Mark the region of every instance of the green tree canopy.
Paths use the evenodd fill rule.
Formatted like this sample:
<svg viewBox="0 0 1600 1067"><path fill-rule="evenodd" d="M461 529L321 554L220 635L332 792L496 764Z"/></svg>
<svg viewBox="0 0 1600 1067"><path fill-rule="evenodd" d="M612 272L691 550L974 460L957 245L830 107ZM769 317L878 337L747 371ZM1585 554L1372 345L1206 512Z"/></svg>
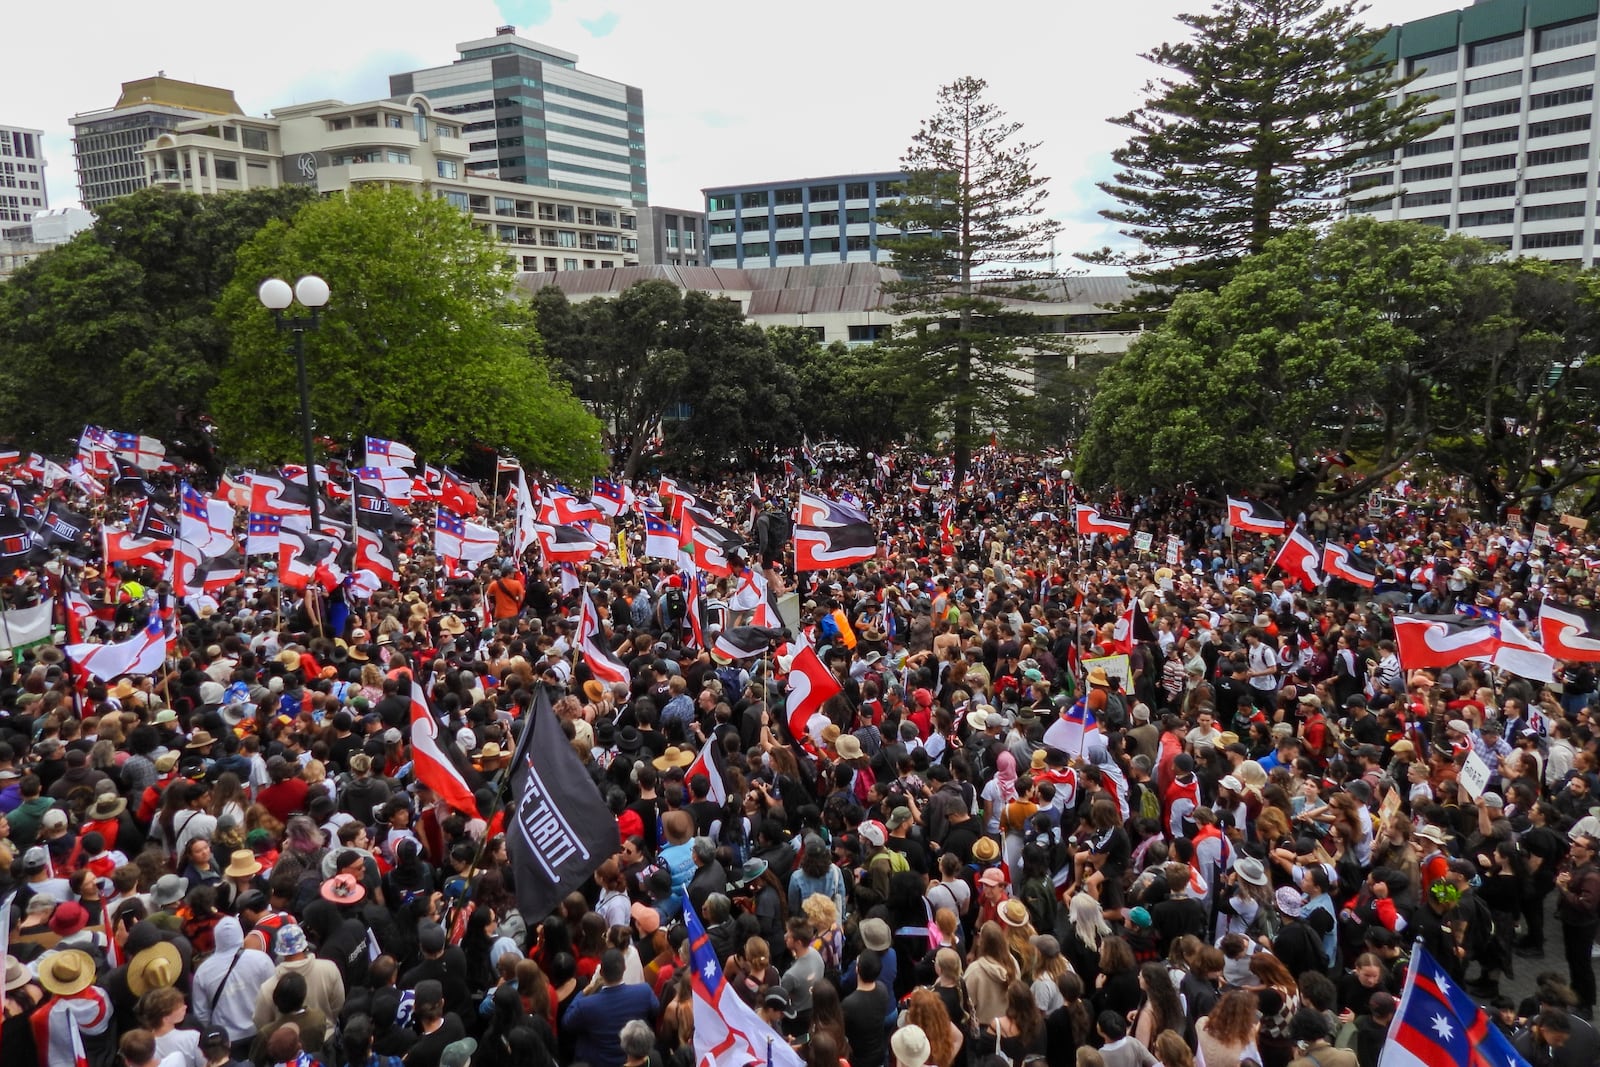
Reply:
<svg viewBox="0 0 1600 1067"><path fill-rule="evenodd" d="M1220 292L1182 295L1158 328L1145 334L1100 379L1080 457L1079 476L1086 485L1169 486L1192 480L1227 487L1260 485L1312 467L1325 450L1348 451L1362 458L1370 480L1376 480L1422 452L1446 419L1473 395L1490 354L1513 328L1512 275L1494 247L1424 225L1357 218L1334 225L1324 236L1303 228L1270 240L1261 254L1247 258Z"/></svg>
<svg viewBox="0 0 1600 1067"><path fill-rule="evenodd" d="M202 411L227 355L227 334L211 313L216 301L233 276L238 247L270 220L288 218L314 197L309 189L283 188L204 197L149 188L102 205L93 228L24 266L0 291L0 347L6 370L0 377L0 403L8 412L7 432L19 443L42 452L60 454L88 422L150 433L166 440L196 444L191 413Z"/></svg>
<svg viewBox="0 0 1600 1067"><path fill-rule="evenodd" d="M1043 216L1047 178L1037 174L1031 153L1038 145L1018 140L1022 127L984 97L987 82L967 76L939 90L935 113L923 122L901 162L907 174L903 198L879 206L879 224L897 231L879 240L891 253L901 280L887 286L903 319L883 349L900 378L899 390L930 398L931 408L952 430L957 478L965 471L972 448L1014 421L1028 385L1028 357L1039 352L1064 350L1061 342L1035 333L1033 319L1016 306L1039 295L1028 283L1041 276L1029 267L1046 259L1059 224Z"/></svg>
<svg viewBox="0 0 1600 1067"><path fill-rule="evenodd" d="M304 336L316 433L337 438L363 432L405 440L427 461L453 461L481 446L505 449L529 465L573 477L603 469L597 422L549 371L526 303L512 299L503 254L463 213L441 199L373 187L310 203L288 222L272 221L238 251L238 269L217 306L217 320L230 333L232 353L215 390L213 408L228 453L250 460L281 461L299 456L299 407L294 358L255 291L264 278L321 275L332 294L318 328Z"/></svg>
<svg viewBox="0 0 1600 1067"><path fill-rule="evenodd" d="M1129 130L1128 144L1112 153L1119 172L1099 186L1121 205L1100 212L1139 246L1131 254L1104 249L1083 259L1128 267L1132 279L1147 286L1132 303L1161 308L1177 293L1220 288L1242 257L1262 250L1273 235L1329 219L1339 206L1351 177L1439 124L1419 117L1426 98L1406 97L1392 104L1407 82L1386 65L1373 65L1380 33L1361 26L1357 1L1328 4L1323 0L1217 0L1209 14L1181 14L1177 18L1192 34L1187 40L1163 44L1143 57L1165 71L1145 88L1149 99L1138 109L1110 121Z"/></svg>

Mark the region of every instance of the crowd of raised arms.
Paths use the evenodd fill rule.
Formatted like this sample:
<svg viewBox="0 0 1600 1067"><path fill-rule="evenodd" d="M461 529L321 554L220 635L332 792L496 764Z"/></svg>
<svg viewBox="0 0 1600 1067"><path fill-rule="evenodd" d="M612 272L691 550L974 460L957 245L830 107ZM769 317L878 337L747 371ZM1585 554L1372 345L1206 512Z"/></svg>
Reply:
<svg viewBox="0 0 1600 1067"><path fill-rule="evenodd" d="M1536 538L1522 515L1482 522L1441 485L1404 483L1382 498L1280 505L1310 538L1347 547L1377 581L1304 586L1271 565L1283 540L1226 528L1220 490L1094 500L1127 529L1080 537L1071 512L1087 498L1035 458L986 449L971 479L940 485L944 465L908 455L812 471L803 488L866 514L877 554L842 569L794 571L789 528L801 478L693 483L697 508L750 538L721 578L648 556L643 519L623 513L602 556L562 568L512 551L517 515L495 504L501 547L476 570L441 566L424 523L401 532L395 584L298 593L260 558L206 597L176 597L157 571L54 563L8 575L3 604L14 613L70 589L93 607L82 640L122 642L161 616L173 643L160 670L91 680L54 644L28 646L0 670L0 866L11 889L0 1065L352 1067L694 1067L697 974L690 925L703 926L727 987L810 1067L1194 1067L1376 1067L1413 954L1424 949L1538 1067L1600 1064L1593 948L1600 915L1600 750L1592 666L1559 661L1550 681L1531 681L1479 661L1407 671L1396 652L1394 613L1470 614L1530 628L1546 603L1591 607L1600 555L1571 524ZM546 914L520 913L517 857L506 828L513 751L544 699L595 789L569 803L610 809L620 845ZM416 772L414 684L442 755L472 792L472 812L442 797ZM753 622L746 583L756 575L785 621L755 655L732 658L716 639ZM811 648L839 691L795 720L789 674L800 648ZM576 633L587 600L627 684L598 679ZM1537 966L1536 994L1515 1002L1498 983ZM70 483L51 495L91 511Z"/></svg>

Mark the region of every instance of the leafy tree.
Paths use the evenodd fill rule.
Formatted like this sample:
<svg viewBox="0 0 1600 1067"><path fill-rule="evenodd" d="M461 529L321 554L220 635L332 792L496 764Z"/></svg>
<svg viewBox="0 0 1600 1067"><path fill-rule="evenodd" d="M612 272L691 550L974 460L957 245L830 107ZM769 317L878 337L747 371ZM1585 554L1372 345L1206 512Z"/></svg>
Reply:
<svg viewBox="0 0 1600 1067"><path fill-rule="evenodd" d="M1128 267L1131 278L1148 286L1132 302L1162 308L1176 293L1219 289L1243 256L1263 250L1269 238L1296 227L1322 223L1337 210L1347 182L1374 159L1390 160L1395 148L1425 135L1441 121L1419 118L1426 98L1410 97L1391 104L1408 80L1373 62L1380 32L1363 28L1355 0L1330 4L1322 0L1217 0L1209 14L1178 15L1193 37L1162 45L1143 57L1169 73L1145 87L1148 98L1140 108L1110 121L1130 131L1129 143L1112 154L1120 171L1099 186L1122 206L1100 212L1140 247L1136 253L1103 251L1083 256L1087 261Z"/></svg>
<svg viewBox="0 0 1600 1067"><path fill-rule="evenodd" d="M1491 246L1417 223L1381 223L1365 217L1342 221L1322 236L1304 228L1270 240L1261 254L1247 258L1220 291L1181 295L1159 327L1138 339L1124 358L1101 375L1080 457L1079 476L1084 483L1168 487L1193 480L1230 488L1284 479L1301 490L1314 486L1321 456L1330 450L1355 453L1367 473L1349 488L1359 493L1423 451L1448 415L1478 386L1465 387L1467 368L1481 366L1494 347L1505 343L1512 280Z"/></svg>
<svg viewBox="0 0 1600 1067"><path fill-rule="evenodd" d="M5 355L6 373L0 376L0 402L9 413L7 431L19 443L46 453L60 453L88 422L154 434L170 442L202 446L192 414L203 409L227 353L226 333L212 316L214 304L233 275L238 247L270 220L289 217L315 195L304 188L282 188L204 197L149 188L102 205L93 228L26 265L0 291L0 351Z"/></svg>
<svg viewBox="0 0 1600 1067"><path fill-rule="evenodd" d="M930 414L933 399L925 388L915 391L905 388L906 380L894 372L878 346L834 344L822 346L799 331L778 327L767 331L776 359L793 345L793 360L805 402L802 417L802 434L814 441L835 439L862 452L876 452L909 437L931 440Z"/></svg>
<svg viewBox="0 0 1600 1067"><path fill-rule="evenodd" d="M441 199L373 187L310 203L289 222L272 221L238 251L238 270L218 304L217 317L231 337L232 353L212 397L221 434L231 453L250 460L281 461L299 456L299 407L294 358L255 291L263 278L318 274L328 282L332 294L319 328L304 335L313 417L318 432L338 439L355 429L408 441L426 461L453 461L484 445L505 448L529 465L574 477L603 468L597 424L562 383L555 382L537 344L530 306L512 299L502 253L463 213Z"/></svg>
<svg viewBox="0 0 1600 1067"><path fill-rule="evenodd" d="M1600 347L1600 275L1534 259L1517 259L1495 266L1504 279L1499 291L1503 303L1484 344L1466 353L1436 405L1436 429L1427 454L1438 467L1469 479L1483 513L1494 516L1503 506L1521 504L1538 513L1543 497L1600 477L1600 437L1593 415L1600 390L1600 368L1591 357ZM1579 510L1589 514L1600 512L1600 492L1593 492Z"/></svg>
<svg viewBox="0 0 1600 1067"><path fill-rule="evenodd" d="M880 223L899 232L881 240L892 255L900 279L886 286L903 318L884 348L907 393L926 389L934 395L935 411L951 425L957 480L966 470L972 448L1005 422L1023 393L1023 354L1062 349L1062 343L1034 333L1032 317L1019 310L1018 304L1040 296L1029 283L1041 276L1028 268L1046 259L1059 224L1042 216L1048 178L1037 174L1031 156L1037 145L1017 139L1022 127L984 97L986 81L966 76L939 90L935 114L924 120L901 161L907 176L903 197L880 207Z"/></svg>

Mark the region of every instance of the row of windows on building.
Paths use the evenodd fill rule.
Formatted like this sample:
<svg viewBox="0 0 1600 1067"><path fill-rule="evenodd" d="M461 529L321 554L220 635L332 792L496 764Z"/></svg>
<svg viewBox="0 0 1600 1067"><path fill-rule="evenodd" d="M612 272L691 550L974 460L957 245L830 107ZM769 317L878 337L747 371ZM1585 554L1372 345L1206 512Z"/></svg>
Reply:
<svg viewBox="0 0 1600 1067"><path fill-rule="evenodd" d="M617 252L625 249L624 240L615 234L584 232L520 227L510 224L495 224L494 235L499 241L506 243ZM636 239L626 239L634 244L632 251L636 251Z"/></svg>
<svg viewBox="0 0 1600 1067"><path fill-rule="evenodd" d="M1530 80L1534 83L1592 72L1595 68L1595 56L1589 55L1532 67ZM1522 85L1523 81L1523 71L1519 69L1467 80L1464 85L1464 94L1469 96ZM1410 97L1448 99L1455 97L1458 85L1452 82L1412 92Z"/></svg>
<svg viewBox="0 0 1600 1067"><path fill-rule="evenodd" d="M16 130L12 131L0 131L0 157L11 156L36 159L40 157L38 138L31 133Z"/></svg>
<svg viewBox="0 0 1600 1067"><path fill-rule="evenodd" d="M582 269L611 268L617 265L613 260L605 259L598 260L587 258L582 259L572 258L544 257L542 270L548 272L554 272L560 270L579 270L581 261ZM534 272L541 270L540 257L534 256L523 256L521 260L523 271Z"/></svg>
<svg viewBox="0 0 1600 1067"><path fill-rule="evenodd" d="M779 230L801 228L803 224L812 227L838 226L842 216L838 210L810 211L804 215L797 213L778 214L770 218L771 229ZM744 233L766 231L769 227L769 218L765 216L737 216L733 218L711 220L707 225L711 234L733 234L740 222ZM849 208L842 213L845 224L865 224L871 222L871 210L867 208Z"/></svg>
<svg viewBox="0 0 1600 1067"><path fill-rule="evenodd" d="M740 249L744 258L766 258L770 255L781 256L796 256L805 255L807 242L802 239L773 242L748 242L742 245L712 245L709 249L711 259L721 261L739 259ZM810 238L809 243L811 255L838 253L841 249L841 238ZM846 252L871 252L871 239L866 236L850 236L843 239L843 247Z"/></svg>
<svg viewBox="0 0 1600 1067"><path fill-rule="evenodd" d="M731 194L714 196L709 199L709 211L717 211L824 203L836 203L839 199L840 186L836 185L820 185L807 188L791 187L771 191L763 190L746 192L738 195ZM870 198L870 182L853 182L843 185L845 200L864 200ZM878 194L880 198L899 194L899 187L894 183L880 183Z"/></svg>
<svg viewBox="0 0 1600 1067"><path fill-rule="evenodd" d="M1533 35L1533 50L1535 54L1592 42L1597 40L1597 20L1595 15L1560 24L1536 28ZM1520 32L1500 38L1469 44L1466 49L1467 67L1473 67L1523 57L1526 42L1525 35ZM1436 75L1457 70L1461 59L1459 48L1451 49L1410 59L1408 73L1414 75Z"/></svg>
<svg viewBox="0 0 1600 1067"><path fill-rule="evenodd" d="M1528 140L1585 131L1591 129L1592 115L1581 114L1525 124ZM1484 146L1518 141L1522 135L1523 126L1509 126L1461 135L1460 147L1465 150ZM1455 151L1457 138L1453 135L1412 142L1404 146L1401 155L1407 159Z"/></svg>

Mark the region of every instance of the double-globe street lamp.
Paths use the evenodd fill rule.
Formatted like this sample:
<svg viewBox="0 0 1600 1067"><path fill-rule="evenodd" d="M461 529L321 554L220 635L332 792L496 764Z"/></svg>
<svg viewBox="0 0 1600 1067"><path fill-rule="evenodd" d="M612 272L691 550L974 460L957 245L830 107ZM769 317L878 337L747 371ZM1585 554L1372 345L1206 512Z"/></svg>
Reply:
<svg viewBox="0 0 1600 1067"><path fill-rule="evenodd" d="M314 274L299 278L292 288L288 282L278 278L268 278L258 288L260 303L272 312L278 330L293 334L293 353L296 358L302 434L309 501L310 524L313 535L320 533L319 494L316 472L310 404L304 346L304 333L319 327L322 310L328 302L330 291L326 281ZM287 311L296 301L310 313L306 315L286 315Z"/></svg>

